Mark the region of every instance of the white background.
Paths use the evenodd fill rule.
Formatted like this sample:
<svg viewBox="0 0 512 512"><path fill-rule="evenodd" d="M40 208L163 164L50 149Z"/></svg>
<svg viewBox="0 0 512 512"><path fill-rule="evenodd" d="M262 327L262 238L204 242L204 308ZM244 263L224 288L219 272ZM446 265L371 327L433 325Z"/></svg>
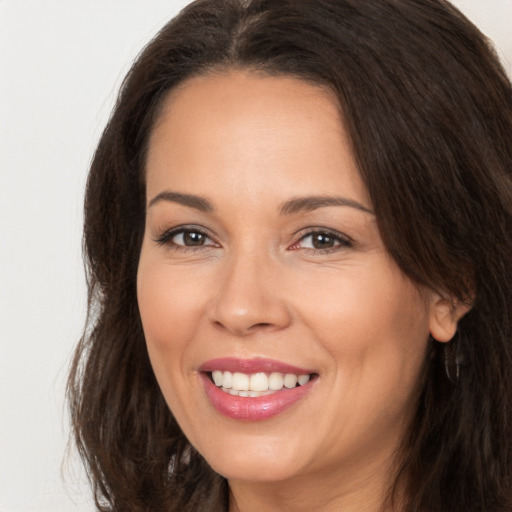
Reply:
<svg viewBox="0 0 512 512"><path fill-rule="evenodd" d="M0 512L88 512L94 510L87 482L73 451L65 458L68 429L63 397L66 375L73 347L80 334L84 317L86 292L81 259L81 231L83 191L88 164L114 101L117 88L137 53L157 30L186 4L188 0L0 0ZM510 74L512 69L512 0L456 0L456 4L495 42Z"/></svg>

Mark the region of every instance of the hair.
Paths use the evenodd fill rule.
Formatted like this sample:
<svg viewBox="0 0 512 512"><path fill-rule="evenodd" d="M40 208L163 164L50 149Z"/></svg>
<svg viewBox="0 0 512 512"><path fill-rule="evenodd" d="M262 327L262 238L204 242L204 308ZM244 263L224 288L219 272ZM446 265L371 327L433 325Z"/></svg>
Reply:
<svg viewBox="0 0 512 512"><path fill-rule="evenodd" d="M115 108L99 142L88 176L85 204L84 249L87 273L89 306L86 327L75 354L68 383L68 395L75 442L87 468L98 510L114 512L227 510L227 484L189 444L163 399L149 362L137 303L136 277L145 219L145 162L149 136L169 91L194 76L237 68L276 76L290 76L330 88L337 96L359 169L370 196L385 247L404 273L415 282L444 293L455 302L472 305L459 324L457 337L446 346L431 339L422 388L390 494L406 489L397 510L465 512L511 510L512 454L512 178L512 86L487 39L454 6L443 0L197 0L170 21L142 51L123 82Z"/></svg>

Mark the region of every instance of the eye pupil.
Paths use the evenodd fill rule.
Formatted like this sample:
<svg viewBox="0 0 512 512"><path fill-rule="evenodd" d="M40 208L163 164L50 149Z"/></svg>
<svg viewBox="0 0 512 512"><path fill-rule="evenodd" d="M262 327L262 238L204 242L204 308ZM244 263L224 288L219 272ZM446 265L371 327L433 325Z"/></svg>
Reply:
<svg viewBox="0 0 512 512"><path fill-rule="evenodd" d="M323 249L333 247L334 243L334 237L331 236L326 234L320 233L316 233L318 234L313 235L312 244L313 242L313 247L317 249Z"/></svg>
<svg viewBox="0 0 512 512"><path fill-rule="evenodd" d="M184 232L183 237L184 244L187 246L199 246L204 244L205 237L202 233L194 231L186 231L188 232Z"/></svg>

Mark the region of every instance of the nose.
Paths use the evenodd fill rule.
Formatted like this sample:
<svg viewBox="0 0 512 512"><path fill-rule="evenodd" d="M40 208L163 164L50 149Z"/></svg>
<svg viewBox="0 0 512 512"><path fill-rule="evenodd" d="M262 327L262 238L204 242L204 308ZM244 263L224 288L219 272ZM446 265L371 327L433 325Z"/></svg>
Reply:
<svg viewBox="0 0 512 512"><path fill-rule="evenodd" d="M285 298L286 292L279 278L280 271L276 262L269 257L265 257L260 254L241 254L226 261L215 299L211 311L211 318L216 325L237 336L246 336L256 332L278 330L287 327L291 321L290 309Z"/></svg>

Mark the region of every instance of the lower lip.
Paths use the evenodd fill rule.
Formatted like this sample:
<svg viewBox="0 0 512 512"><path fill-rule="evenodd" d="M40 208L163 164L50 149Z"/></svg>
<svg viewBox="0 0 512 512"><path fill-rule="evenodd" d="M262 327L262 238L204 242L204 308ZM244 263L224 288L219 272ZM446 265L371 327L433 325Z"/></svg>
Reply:
<svg viewBox="0 0 512 512"><path fill-rule="evenodd" d="M269 395L257 397L240 397L235 395L231 395L218 388L210 379L206 373L200 373L206 394L210 401L217 411L229 418L248 421L259 421L271 418L283 412L307 395L311 389L313 381L310 380L307 384L290 389L284 388Z"/></svg>

